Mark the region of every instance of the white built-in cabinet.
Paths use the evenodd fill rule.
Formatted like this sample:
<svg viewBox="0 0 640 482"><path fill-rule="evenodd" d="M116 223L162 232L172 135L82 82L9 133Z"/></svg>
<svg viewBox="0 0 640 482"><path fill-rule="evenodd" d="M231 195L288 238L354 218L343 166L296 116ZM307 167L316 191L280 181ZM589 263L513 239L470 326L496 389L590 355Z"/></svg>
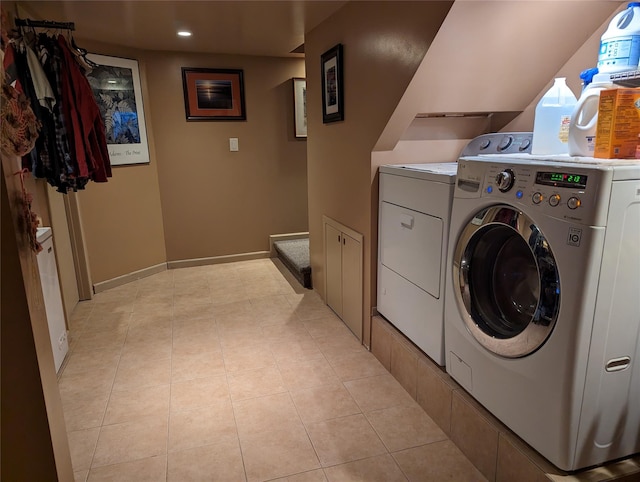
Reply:
<svg viewBox="0 0 640 482"><path fill-rule="evenodd" d="M363 237L358 233L327 216L323 216L323 221L325 264L325 300L327 304L344 322L357 337L362 341L363 309Z"/></svg>
<svg viewBox="0 0 640 482"><path fill-rule="evenodd" d="M53 354L55 368L58 373L69 349L65 318L54 249L52 231L50 227L38 228L37 240L41 244L43 249L37 256L37 261L40 277Z"/></svg>

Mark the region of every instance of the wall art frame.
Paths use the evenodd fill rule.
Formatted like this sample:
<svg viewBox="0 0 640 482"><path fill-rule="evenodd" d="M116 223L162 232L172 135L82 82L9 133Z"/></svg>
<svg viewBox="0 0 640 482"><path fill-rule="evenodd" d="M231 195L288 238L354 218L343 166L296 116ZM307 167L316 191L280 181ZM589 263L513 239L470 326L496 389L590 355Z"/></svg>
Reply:
<svg viewBox="0 0 640 482"><path fill-rule="evenodd" d="M188 68L182 67L182 73L186 121L246 121L246 114L244 88L243 70L237 69Z"/></svg>
<svg viewBox="0 0 640 482"><path fill-rule="evenodd" d="M344 94L343 71L343 48L342 44L338 44L321 55L322 94L323 114L323 123L329 123L344 120Z"/></svg>
<svg viewBox="0 0 640 482"><path fill-rule="evenodd" d="M292 78L293 89L294 123L294 134L296 138L303 139L307 139L307 121L306 98L306 78Z"/></svg>
<svg viewBox="0 0 640 482"><path fill-rule="evenodd" d="M107 56L89 53L86 58L99 65L86 75L99 108L104 125L110 161L111 166L139 164L148 164L150 160L138 61L134 59Z"/></svg>

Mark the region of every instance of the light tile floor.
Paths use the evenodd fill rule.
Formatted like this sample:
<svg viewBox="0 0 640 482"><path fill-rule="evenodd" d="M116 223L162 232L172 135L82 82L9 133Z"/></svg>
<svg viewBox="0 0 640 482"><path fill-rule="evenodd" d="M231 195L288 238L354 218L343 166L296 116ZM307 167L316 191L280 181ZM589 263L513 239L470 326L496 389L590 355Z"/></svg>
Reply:
<svg viewBox="0 0 640 482"><path fill-rule="evenodd" d="M59 381L76 481L98 481L292 481L481 481L485 479L397 382L363 346L313 291L303 289L276 260L251 261L167 271L99 294L76 308L71 321L72 347Z"/></svg>

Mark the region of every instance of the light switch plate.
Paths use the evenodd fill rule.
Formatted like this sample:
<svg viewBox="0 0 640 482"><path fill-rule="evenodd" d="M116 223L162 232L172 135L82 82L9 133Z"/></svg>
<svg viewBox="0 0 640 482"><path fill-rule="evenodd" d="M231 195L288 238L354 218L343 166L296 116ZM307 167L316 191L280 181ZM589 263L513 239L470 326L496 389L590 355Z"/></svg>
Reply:
<svg viewBox="0 0 640 482"><path fill-rule="evenodd" d="M230 151L234 152L239 151L239 149L238 138L229 138L229 147Z"/></svg>

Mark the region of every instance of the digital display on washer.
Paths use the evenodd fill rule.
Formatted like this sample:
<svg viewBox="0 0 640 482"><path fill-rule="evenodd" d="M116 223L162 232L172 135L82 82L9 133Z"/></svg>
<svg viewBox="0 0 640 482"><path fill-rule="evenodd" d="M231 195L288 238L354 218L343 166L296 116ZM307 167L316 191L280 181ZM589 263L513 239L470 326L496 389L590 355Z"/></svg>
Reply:
<svg viewBox="0 0 640 482"><path fill-rule="evenodd" d="M536 184L546 185L550 186L559 187L577 188L582 189L586 188L587 179L586 175L568 173L564 172L536 172Z"/></svg>

